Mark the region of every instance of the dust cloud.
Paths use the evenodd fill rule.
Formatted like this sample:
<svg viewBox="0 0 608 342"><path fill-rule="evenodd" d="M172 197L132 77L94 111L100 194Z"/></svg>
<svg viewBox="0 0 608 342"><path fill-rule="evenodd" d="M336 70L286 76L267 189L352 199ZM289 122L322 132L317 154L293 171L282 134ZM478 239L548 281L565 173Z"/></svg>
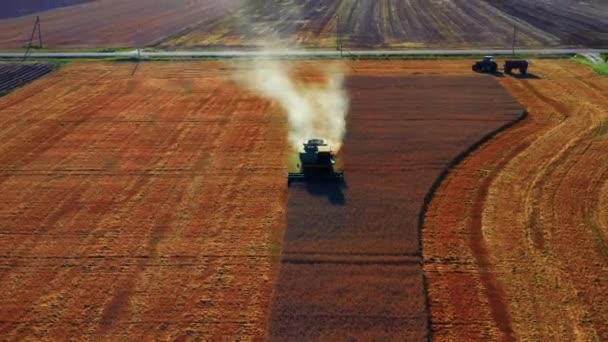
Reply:
<svg viewBox="0 0 608 342"><path fill-rule="evenodd" d="M349 107L349 100L344 84L344 75L339 66L324 62L319 62L318 70L312 70L317 74L321 74L325 82L317 83L307 83L296 76L296 63L266 58L261 58L251 61L244 61L237 67L233 78L243 87L277 103L283 109L287 116L289 129L289 142L294 150L299 150L303 142L309 139L324 139L336 153L342 145L346 130L346 118ZM274 26L268 23L258 22L245 15L235 19L239 27L250 32L241 32L244 37L250 35L252 30L256 32L256 44L262 55L273 53L280 51L286 54L292 51L300 50L297 43L284 38L290 34L283 32L278 32ZM300 17L298 2L285 1L280 4L282 14L287 14L291 17ZM263 1L261 4L267 6Z"/></svg>
<svg viewBox="0 0 608 342"><path fill-rule="evenodd" d="M266 98L275 101L286 113L289 126L289 141L294 150L300 148L303 141L315 138L324 139L336 152L340 149L346 130L346 117L348 112L349 102L344 85L344 74L328 68L321 70L326 80L322 83L307 83L297 80L293 67L293 63L273 60L259 60L251 62L246 69L235 76L237 81L243 86Z"/></svg>

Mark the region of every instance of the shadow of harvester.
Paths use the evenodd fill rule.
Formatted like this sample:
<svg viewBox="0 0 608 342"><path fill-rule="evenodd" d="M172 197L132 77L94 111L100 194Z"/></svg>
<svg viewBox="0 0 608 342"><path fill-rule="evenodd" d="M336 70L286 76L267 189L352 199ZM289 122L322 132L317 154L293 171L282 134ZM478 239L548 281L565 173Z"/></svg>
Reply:
<svg viewBox="0 0 608 342"><path fill-rule="evenodd" d="M329 179L304 179L297 181L291 181L289 186L299 187L305 189L307 193L315 197L321 197L325 198L333 205L342 206L346 204L345 191L347 188L347 184L343 179L339 180Z"/></svg>

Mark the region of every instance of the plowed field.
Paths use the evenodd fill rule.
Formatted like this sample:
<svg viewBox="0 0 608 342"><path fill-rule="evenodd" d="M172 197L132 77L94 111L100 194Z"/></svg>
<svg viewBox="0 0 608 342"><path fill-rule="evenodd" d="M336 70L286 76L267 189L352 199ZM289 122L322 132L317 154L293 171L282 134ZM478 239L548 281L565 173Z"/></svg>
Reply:
<svg viewBox="0 0 608 342"><path fill-rule="evenodd" d="M517 0L505 1L470 0L430 1L426 0L298 0L289 2L276 0L173 0L169 1L123 0L97 0L93 2L40 13L45 46L51 48L153 46L169 49L184 48L205 48L250 47L277 41L307 47L336 48L338 26L346 49L363 48L434 48L511 47L513 28L517 27L517 46L524 47L565 46L604 47L608 45L607 19L608 5L602 0L584 1L558 0L532 1ZM22 48L29 37L34 21L33 16L0 20L0 49Z"/></svg>
<svg viewBox="0 0 608 342"><path fill-rule="evenodd" d="M567 45L575 45L604 47L608 46L608 2L600 0L590 1L555 0L536 1L520 0L505 0L501 1L487 1L488 3L513 17L521 20L552 35L559 37L562 44Z"/></svg>
<svg viewBox="0 0 608 342"><path fill-rule="evenodd" d="M247 5L220 21L198 25L191 31L178 34L160 44L163 48L211 46L249 46L262 44L280 38L289 42L311 47L336 47L338 24L344 46L348 48L393 47L430 47L511 46L513 25L520 26L519 44L529 46L559 45L559 38L511 17L482 1L458 0L454 1L398 0L385 1L369 0L310 0L297 2L294 6L278 5L276 1L249 1Z"/></svg>
<svg viewBox="0 0 608 342"><path fill-rule="evenodd" d="M181 31L195 24L205 24L223 17L236 3L232 1L208 0L181 0L159 1L137 0L98 0L86 4L58 9L40 14L44 46L50 48L84 48L145 46L152 45L163 38ZM5 49L23 48L30 37L34 23L33 15L19 18L0 20L0 48Z"/></svg>
<svg viewBox="0 0 608 342"><path fill-rule="evenodd" d="M6 93L14 89L24 85L55 70L56 66L52 64L40 63L0 63L0 94Z"/></svg>
<svg viewBox="0 0 608 342"><path fill-rule="evenodd" d="M95 0L20 0L18 1L3 1L0 5L0 19L21 16L42 11L46 11L51 9L75 5L93 1Z"/></svg>
<svg viewBox="0 0 608 342"><path fill-rule="evenodd" d="M428 211L424 232L425 273L428 277L433 331L437 340L495 340L515 338L525 340L608 340L608 248L608 210L608 115L606 104L608 100L608 80L593 73L589 68L565 61L537 61L532 69L541 79L520 79L506 78L501 81L529 110L529 119L476 151L450 175L440 188Z"/></svg>
<svg viewBox="0 0 608 342"><path fill-rule="evenodd" d="M488 134L522 115L523 110L492 77L466 76L352 77L347 82L352 101L343 158L346 170L345 185L320 183L291 183L287 206L287 223L281 268L277 282L271 316L270 335L276 339L333 340L346 338L380 340L390 339L404 341L425 340L428 336L426 298L422 271L419 229L419 215L427 194L446 166L462 152Z"/></svg>

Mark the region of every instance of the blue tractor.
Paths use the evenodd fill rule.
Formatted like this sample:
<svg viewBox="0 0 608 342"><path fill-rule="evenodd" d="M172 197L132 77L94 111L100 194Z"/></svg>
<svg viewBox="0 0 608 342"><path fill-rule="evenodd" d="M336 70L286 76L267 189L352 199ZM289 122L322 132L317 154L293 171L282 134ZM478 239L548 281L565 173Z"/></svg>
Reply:
<svg viewBox="0 0 608 342"><path fill-rule="evenodd" d="M495 59L491 56L485 56L481 61L477 61L472 67L473 72L497 74L498 70L498 64L493 60Z"/></svg>

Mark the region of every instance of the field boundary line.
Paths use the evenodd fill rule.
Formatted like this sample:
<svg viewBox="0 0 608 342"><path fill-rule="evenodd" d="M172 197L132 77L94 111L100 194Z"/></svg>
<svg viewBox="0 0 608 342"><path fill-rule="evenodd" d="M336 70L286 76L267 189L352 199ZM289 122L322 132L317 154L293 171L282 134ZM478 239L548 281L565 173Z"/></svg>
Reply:
<svg viewBox="0 0 608 342"><path fill-rule="evenodd" d="M392 50L357 50L339 51L322 49L314 50L277 50L267 51L255 49L249 50L202 50L150 51L142 50L139 54L137 48L129 51L109 52L90 52L76 51L54 52L37 52L29 54L29 58L72 59L111 59L121 58L132 59L141 57L143 60L192 58L213 59L226 59L277 58L288 58L301 59L320 58L345 59L342 54L346 53L350 59L399 58L450 57L473 57L486 55L503 56L513 56L513 51L509 49L448 49ZM608 49L519 49L514 57L529 56L566 56L570 57L582 54L595 54L608 53ZM23 59L23 52L0 52L0 59Z"/></svg>
<svg viewBox="0 0 608 342"><path fill-rule="evenodd" d="M425 196L419 213L418 222L418 229L420 238L418 242L419 244L418 248L422 256L422 263L425 263L423 248L423 233L426 220L426 216L431 203L440 187L450 174L455 169L472 154L500 134L507 131L517 125L523 122L528 118L529 114L528 110L524 110L516 119L510 121L493 131L489 133L460 153L447 164L441 173L434 182ZM429 342L433 340L433 326L432 317L430 311L430 300L428 290L428 280L423 271L423 280L425 296L425 307L427 311L428 323L427 321Z"/></svg>

